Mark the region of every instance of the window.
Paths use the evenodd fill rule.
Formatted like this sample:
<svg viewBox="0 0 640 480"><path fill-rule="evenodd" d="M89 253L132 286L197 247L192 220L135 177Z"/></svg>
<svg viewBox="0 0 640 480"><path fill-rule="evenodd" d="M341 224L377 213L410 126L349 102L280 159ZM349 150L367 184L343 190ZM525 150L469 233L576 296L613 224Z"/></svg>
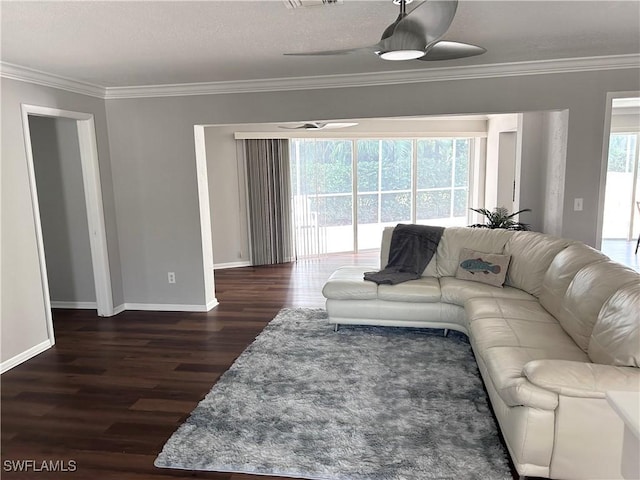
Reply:
<svg viewBox="0 0 640 480"><path fill-rule="evenodd" d="M295 139L291 141L291 159L295 234L298 256L379 248L382 228L402 222L450 226L468 224L468 210L471 154L474 143L472 138L431 138L427 139L357 139L349 140Z"/></svg>

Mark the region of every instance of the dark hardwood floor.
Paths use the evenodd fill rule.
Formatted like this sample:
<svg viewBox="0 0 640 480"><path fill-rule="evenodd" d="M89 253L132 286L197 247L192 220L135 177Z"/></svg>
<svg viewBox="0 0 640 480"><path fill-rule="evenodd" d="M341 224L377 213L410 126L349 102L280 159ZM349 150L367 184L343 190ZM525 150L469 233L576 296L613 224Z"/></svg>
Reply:
<svg viewBox="0 0 640 480"><path fill-rule="evenodd" d="M220 304L209 313L124 312L112 318L97 318L95 311L54 310L56 346L1 376L1 454L3 479L64 478L136 480L170 478L201 478L225 480L263 480L271 477L238 474L177 471L154 468L153 461L167 439L187 417L216 381L283 306L324 307L321 287L336 266L358 264L377 265L377 252L337 255L322 259L308 259L285 265L216 270L216 294ZM43 462L59 462L72 472L13 472L19 460L31 460L41 467Z"/></svg>

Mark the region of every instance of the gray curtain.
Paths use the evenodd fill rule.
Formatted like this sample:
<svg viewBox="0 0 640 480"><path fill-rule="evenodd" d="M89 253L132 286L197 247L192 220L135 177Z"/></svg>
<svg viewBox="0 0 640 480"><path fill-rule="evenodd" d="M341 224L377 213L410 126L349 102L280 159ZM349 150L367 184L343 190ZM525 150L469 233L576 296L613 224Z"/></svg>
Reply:
<svg viewBox="0 0 640 480"><path fill-rule="evenodd" d="M247 177L250 238L253 265L261 265L283 263L291 261L293 256L291 218L291 196L289 150L288 139L250 139L244 141L245 160Z"/></svg>

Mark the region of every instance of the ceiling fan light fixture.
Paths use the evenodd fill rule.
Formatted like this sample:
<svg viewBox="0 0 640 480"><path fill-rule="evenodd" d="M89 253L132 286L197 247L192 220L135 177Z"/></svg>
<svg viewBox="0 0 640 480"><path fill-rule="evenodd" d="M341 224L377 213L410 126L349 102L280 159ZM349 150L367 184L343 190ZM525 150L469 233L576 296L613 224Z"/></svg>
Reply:
<svg viewBox="0 0 640 480"><path fill-rule="evenodd" d="M409 49L407 50L394 50L381 52L377 52L380 58L391 61L398 61L411 60L420 58L425 55L426 52L423 50L417 50Z"/></svg>

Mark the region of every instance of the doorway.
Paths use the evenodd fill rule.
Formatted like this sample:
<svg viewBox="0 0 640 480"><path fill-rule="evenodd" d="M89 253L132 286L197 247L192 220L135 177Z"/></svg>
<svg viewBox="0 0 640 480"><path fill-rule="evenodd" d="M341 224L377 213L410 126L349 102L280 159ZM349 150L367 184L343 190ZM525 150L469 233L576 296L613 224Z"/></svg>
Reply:
<svg viewBox="0 0 640 480"><path fill-rule="evenodd" d="M36 171L33 154L39 150L39 146L34 147L31 129L33 125L43 126L40 117L65 120L61 124L66 131L75 134L73 139L78 150L80 173L78 180L81 181L86 214L86 239L88 236L88 251L86 255L92 271L90 277L94 287L95 305L99 316L110 316L114 314L102 200L94 120L92 114L22 104L22 117L29 178L38 248L38 252L49 339L53 345L54 337L51 309L51 298L41 218L41 213L49 210L50 204L42 209L36 177ZM43 191L43 202L48 195Z"/></svg>
<svg viewBox="0 0 640 480"><path fill-rule="evenodd" d="M97 309L89 237L89 233L82 177L76 121L69 119L29 115L29 122L35 175L40 211L40 219L43 236L51 303L53 308L78 308Z"/></svg>
<svg viewBox="0 0 640 480"><path fill-rule="evenodd" d="M640 210L638 204L640 197L640 97L611 98L610 126L606 134L606 153L603 159L604 195L602 209L602 219L600 239L603 251L611 256L622 255L630 256L640 233Z"/></svg>

